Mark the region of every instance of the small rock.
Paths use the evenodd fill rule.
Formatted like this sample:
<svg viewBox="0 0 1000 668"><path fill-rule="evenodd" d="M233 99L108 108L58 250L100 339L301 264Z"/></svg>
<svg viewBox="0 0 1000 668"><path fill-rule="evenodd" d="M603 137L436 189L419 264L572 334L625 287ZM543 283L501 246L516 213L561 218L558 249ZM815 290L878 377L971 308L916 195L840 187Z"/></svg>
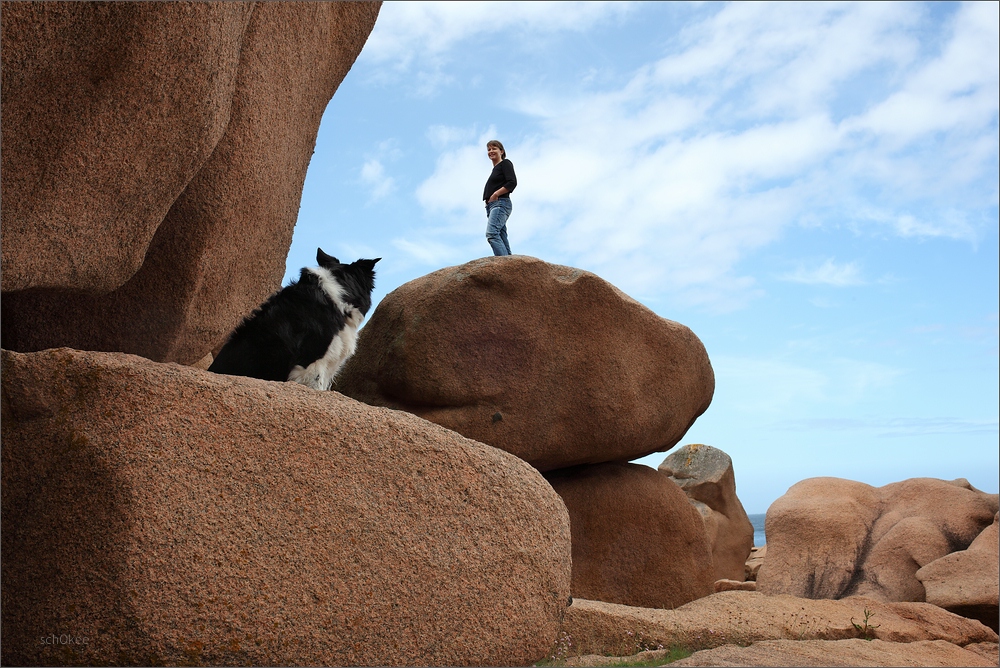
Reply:
<svg viewBox="0 0 1000 668"><path fill-rule="evenodd" d="M657 469L668 476L684 491L703 518L712 548L715 578L738 580L744 578L746 561L753 547L754 529L736 493L735 475L731 458L721 450L708 445L690 444L680 448L665 458Z"/></svg>
<svg viewBox="0 0 1000 668"><path fill-rule="evenodd" d="M757 576L766 556L767 545L759 547L754 547L751 552L745 564L745 580L750 581L756 581Z"/></svg>

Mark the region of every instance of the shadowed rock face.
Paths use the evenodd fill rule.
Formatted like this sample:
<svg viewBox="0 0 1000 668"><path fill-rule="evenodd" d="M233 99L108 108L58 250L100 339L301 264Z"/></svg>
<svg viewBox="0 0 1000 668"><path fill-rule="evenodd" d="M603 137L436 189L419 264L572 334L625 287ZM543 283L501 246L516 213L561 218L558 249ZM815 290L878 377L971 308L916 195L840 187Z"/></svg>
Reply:
<svg viewBox="0 0 1000 668"><path fill-rule="evenodd" d="M322 113L366 41L378 13L379 3L51 3L4 3L2 14L2 210L3 261L2 332L4 348L25 351L59 347L136 353L155 360L193 363L221 344L234 325L280 285L305 176Z"/></svg>
<svg viewBox="0 0 1000 668"><path fill-rule="evenodd" d="M132 356L60 349L28 354L2 352L2 663L8 665L527 665L543 657L555 636L570 593L570 527L564 504L537 471L519 459L404 413L369 407L332 392L317 392L299 385L224 376ZM41 644L38 637L54 633L89 639L81 644Z"/></svg>
<svg viewBox="0 0 1000 668"><path fill-rule="evenodd" d="M704 346L687 327L660 317L594 274L522 256L483 259L437 271L401 286L383 299L360 335L356 354L345 364L335 389L366 403L402 409L519 456L542 471L582 464L632 459L672 447L711 403L715 378Z"/></svg>
<svg viewBox="0 0 1000 668"><path fill-rule="evenodd" d="M648 467L634 464L606 463L547 472L546 478L565 503L569 513L572 536L572 595L576 597L651 608L673 608L712 593L714 580L711 551L702 521L681 490L669 479Z"/></svg>
<svg viewBox="0 0 1000 668"><path fill-rule="evenodd" d="M861 483L834 478L813 478L795 484L767 510L768 554L757 576L758 591L768 594L784 594L817 599L862 595L885 601L925 601L925 589L916 575L919 568L958 550L965 550L992 520L998 509L998 495L975 490L966 480L946 481L920 477L875 488Z"/></svg>
<svg viewBox="0 0 1000 668"><path fill-rule="evenodd" d="M965 550L957 551L929 563L916 572L916 578L923 584L928 602L965 616L980 620L996 632L1000 625L998 601L1000 597L1000 550L998 545L998 516Z"/></svg>
<svg viewBox="0 0 1000 668"><path fill-rule="evenodd" d="M688 444L670 454L657 469L669 477L682 489L704 520L712 549L715 577L718 581L725 579L742 581L745 577L746 561L753 547L753 527L736 493L736 482L731 458L723 451L708 445Z"/></svg>

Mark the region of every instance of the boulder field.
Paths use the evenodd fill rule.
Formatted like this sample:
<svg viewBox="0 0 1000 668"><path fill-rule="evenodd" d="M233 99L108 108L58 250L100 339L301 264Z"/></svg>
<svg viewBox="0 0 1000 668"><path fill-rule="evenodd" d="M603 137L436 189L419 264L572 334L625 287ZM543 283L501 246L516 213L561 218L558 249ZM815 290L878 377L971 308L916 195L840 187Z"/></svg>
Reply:
<svg viewBox="0 0 1000 668"><path fill-rule="evenodd" d="M406 411L513 454L539 469L564 501L571 518L573 549L572 595L640 606L676 607L714 591L713 553L705 521L672 478L648 467L622 462L672 447L709 405L714 389L714 374L705 347L687 327L660 317L594 274L525 256L485 258L434 272L409 282L385 296L360 334L356 354L347 361L334 387L364 403ZM747 555L720 540L720 553L739 562L740 573ZM736 482L725 479L732 489L721 495L732 506Z"/></svg>
<svg viewBox="0 0 1000 668"><path fill-rule="evenodd" d="M562 501L536 470L513 456L402 412L366 406L336 393L314 391L299 385L225 376L128 355L56 349L35 353L2 352L2 664L7 665L525 665L542 658L554 639L570 595L571 551L569 519ZM51 634L78 639L71 643L39 642Z"/></svg>
<svg viewBox="0 0 1000 668"><path fill-rule="evenodd" d="M966 550L987 526L991 526L998 511L998 495L979 492L963 479L952 481L924 478L909 479L877 488L857 482L835 478L813 478L797 483L771 505L766 515L767 555L757 575L757 590L767 594L785 594L807 598L841 598L858 594L884 601L926 601L926 590L916 572L948 554Z"/></svg>
<svg viewBox="0 0 1000 668"><path fill-rule="evenodd" d="M363 47L379 13L380 2L272 2L178 3L4 2L2 13L2 302L2 347L23 352L59 347L133 353L158 361L194 363L219 346L238 321L281 285L306 172L324 109Z"/></svg>
<svg viewBox="0 0 1000 668"><path fill-rule="evenodd" d="M2 3L2 375L2 664L279 665L526 665L545 657L557 639L574 638L575 650L621 655L674 643L697 650L686 665L908 665L976 665L977 656L996 666L998 502L962 481L910 480L879 488L830 478L799 482L767 512L768 549L747 560L754 532L738 499L731 459L712 446L686 445L655 470L626 461L673 448L712 401L716 380L706 349L689 328L658 316L595 274L526 257L486 258L437 271L395 289L376 308L333 392L209 373L199 368L242 318L279 286L320 117L373 29L380 3Z"/></svg>

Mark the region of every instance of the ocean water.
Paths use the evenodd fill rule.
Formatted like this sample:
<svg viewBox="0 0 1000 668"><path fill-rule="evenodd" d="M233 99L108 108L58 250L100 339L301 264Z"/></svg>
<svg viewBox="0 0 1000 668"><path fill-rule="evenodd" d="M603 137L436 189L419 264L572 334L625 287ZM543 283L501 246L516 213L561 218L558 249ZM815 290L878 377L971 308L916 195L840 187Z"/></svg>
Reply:
<svg viewBox="0 0 1000 668"><path fill-rule="evenodd" d="M764 528L765 514L747 514L754 528L754 547L760 547L766 544L766 541Z"/></svg>

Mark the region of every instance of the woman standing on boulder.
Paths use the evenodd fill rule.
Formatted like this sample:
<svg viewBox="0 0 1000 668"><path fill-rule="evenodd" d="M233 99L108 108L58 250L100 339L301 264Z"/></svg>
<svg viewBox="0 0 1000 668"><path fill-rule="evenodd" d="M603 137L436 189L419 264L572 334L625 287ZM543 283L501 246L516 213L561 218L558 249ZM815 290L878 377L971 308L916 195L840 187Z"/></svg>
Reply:
<svg viewBox="0 0 1000 668"><path fill-rule="evenodd" d="M506 222L512 210L512 205L509 195L517 185L517 181L512 163L508 160L502 144L496 140L487 141L487 154L494 167L485 185L483 198L486 203L486 213L488 220L486 236L495 256L511 255L506 228Z"/></svg>

